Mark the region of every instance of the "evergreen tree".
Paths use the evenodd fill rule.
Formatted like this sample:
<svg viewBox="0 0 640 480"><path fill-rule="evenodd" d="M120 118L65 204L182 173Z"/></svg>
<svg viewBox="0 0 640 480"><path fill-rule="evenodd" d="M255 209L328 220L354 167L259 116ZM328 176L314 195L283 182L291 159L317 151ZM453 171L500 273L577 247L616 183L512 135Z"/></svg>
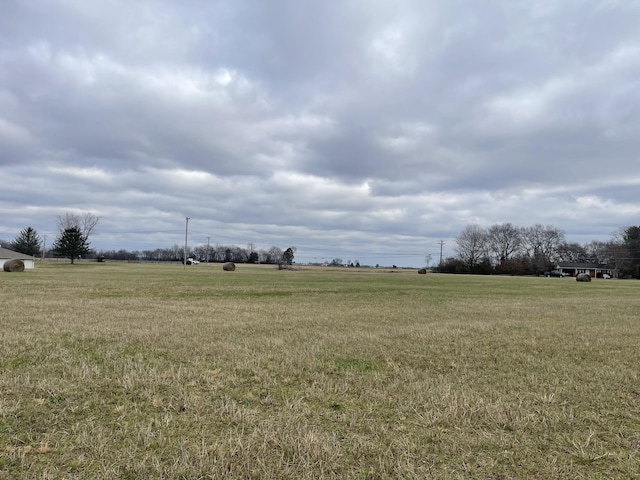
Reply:
<svg viewBox="0 0 640 480"><path fill-rule="evenodd" d="M625 254L626 258L621 262L620 269L621 276L626 277L640 278L640 226L629 226L622 229L622 237L626 251Z"/></svg>
<svg viewBox="0 0 640 480"><path fill-rule="evenodd" d="M90 252L90 245L87 239L77 227L73 227L67 228L56 238L52 248L52 253L57 256L69 258L73 264L75 259L87 254Z"/></svg>
<svg viewBox="0 0 640 480"><path fill-rule="evenodd" d="M41 240L35 229L28 227L21 231L11 244L11 247L14 251L22 253L26 255L35 256L40 253Z"/></svg>
<svg viewBox="0 0 640 480"><path fill-rule="evenodd" d="M283 262L287 265L291 265L293 263L294 257L295 247L288 247L283 253L282 258Z"/></svg>

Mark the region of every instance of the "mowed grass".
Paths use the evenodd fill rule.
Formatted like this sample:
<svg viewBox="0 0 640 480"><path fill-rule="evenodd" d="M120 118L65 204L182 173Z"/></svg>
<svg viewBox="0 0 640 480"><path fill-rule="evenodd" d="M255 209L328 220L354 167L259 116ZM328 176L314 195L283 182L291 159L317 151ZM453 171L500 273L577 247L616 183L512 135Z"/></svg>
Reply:
<svg viewBox="0 0 640 480"><path fill-rule="evenodd" d="M422 275L409 271L306 268L298 271L279 271L272 267L238 265L236 272L223 272L220 265L77 264L39 264L34 271L0 274L0 479L150 478L179 479L247 478L310 479L333 478L382 479L640 478L640 282L598 280L586 285L572 279Z"/></svg>

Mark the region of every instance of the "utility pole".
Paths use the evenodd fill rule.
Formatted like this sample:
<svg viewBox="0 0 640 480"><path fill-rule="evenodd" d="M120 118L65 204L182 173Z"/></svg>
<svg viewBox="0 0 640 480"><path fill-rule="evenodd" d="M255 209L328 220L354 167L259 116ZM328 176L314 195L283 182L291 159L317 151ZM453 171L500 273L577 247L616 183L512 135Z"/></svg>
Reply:
<svg viewBox="0 0 640 480"><path fill-rule="evenodd" d="M187 252L188 238L188 225L190 218L191 217L186 217L185 236L185 242L183 260L183 268L186 269Z"/></svg>
<svg viewBox="0 0 640 480"><path fill-rule="evenodd" d="M208 235L207 240L207 247L206 262L208 265L209 261L210 243L210 238Z"/></svg>
<svg viewBox="0 0 640 480"><path fill-rule="evenodd" d="M43 246L42 257L42 261L44 261L46 257L46 244L47 236L45 233L43 236Z"/></svg>
<svg viewBox="0 0 640 480"><path fill-rule="evenodd" d="M440 260L439 265L441 266L443 262L443 249L444 241L442 240L438 243L440 243Z"/></svg>

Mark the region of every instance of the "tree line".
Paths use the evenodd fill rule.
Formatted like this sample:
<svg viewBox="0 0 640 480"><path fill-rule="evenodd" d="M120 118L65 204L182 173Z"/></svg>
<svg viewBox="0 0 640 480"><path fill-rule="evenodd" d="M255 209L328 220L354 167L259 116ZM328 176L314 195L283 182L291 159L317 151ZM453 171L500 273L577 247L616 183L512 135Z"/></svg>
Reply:
<svg viewBox="0 0 640 480"><path fill-rule="evenodd" d="M90 213L79 215L68 213L57 218L58 234L49 250L45 253L43 239L34 228L28 227L22 230L12 242L2 242L2 244L17 252L36 257L44 255L71 259L71 263L80 258L93 259L100 261L108 260L173 262L186 260L184 246L175 245L171 247L140 251L116 250L92 250L89 239L99 222L100 218ZM188 248L186 257L206 262L262 263L269 264L293 264L296 247L292 246L284 249L274 246L268 249L258 249L252 242L245 248L233 245L200 245Z"/></svg>
<svg viewBox="0 0 640 480"><path fill-rule="evenodd" d="M199 245L187 248L187 258L192 258L202 262L222 263L224 262L245 263L276 264L293 264L296 247L289 247L284 250L274 245L268 249L257 249L254 244L250 243L245 247L233 245ZM171 247L130 251L124 249L116 250L98 250L92 254L92 258L129 261L178 262L184 261L184 247L176 244Z"/></svg>
<svg viewBox="0 0 640 480"><path fill-rule="evenodd" d="M509 223L503 223L484 228L478 225L467 225L456 239L456 256L445 259L438 267L440 272L489 274L494 273L519 275L524 274L538 275L555 268L561 262L589 263L607 265L616 270L621 278L640 278L640 226L623 227L613 233L609 241L592 241L585 244L574 242L567 242L563 231L553 226L537 224L529 227L519 227Z"/></svg>
<svg viewBox="0 0 640 480"><path fill-rule="evenodd" d="M559 262L589 263L607 265L623 278L640 278L640 226L623 227L613 233L609 241L592 241L585 244L567 242L563 231L551 225L538 224L528 227L518 227L508 222L484 228L478 225L467 225L456 239L455 256L444 259L436 269L442 273L456 273L538 275L555 268ZM49 252L43 252L44 245L41 236L31 226L23 229L12 242L2 242L13 250L32 256L48 255L70 259L71 263L80 258L104 260L173 262L186 260L184 247L176 244L171 247L140 251L116 250L91 250L89 238L101 219L90 213L78 215L68 213L57 218L58 233ZM187 257L206 262L262 263L267 264L293 264L296 247L290 247L284 250L275 246L268 249L259 249L251 242L245 247L234 245L198 245L187 250ZM333 259L331 264L342 265L342 259Z"/></svg>

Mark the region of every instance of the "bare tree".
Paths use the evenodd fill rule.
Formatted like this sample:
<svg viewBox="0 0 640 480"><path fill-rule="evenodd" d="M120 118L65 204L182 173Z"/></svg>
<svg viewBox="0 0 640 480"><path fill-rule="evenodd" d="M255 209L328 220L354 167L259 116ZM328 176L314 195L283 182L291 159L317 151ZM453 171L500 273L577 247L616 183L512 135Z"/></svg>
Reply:
<svg viewBox="0 0 640 480"><path fill-rule="evenodd" d="M526 251L527 256L532 260L532 263L536 269L542 271L547 269L550 263L556 261L560 247L564 242L564 233L559 229L550 225L544 226L539 223L531 227L522 228L521 235L522 243Z"/></svg>
<svg viewBox="0 0 640 480"><path fill-rule="evenodd" d="M226 248L224 245L216 244L214 248L213 249L213 261L216 262L223 262L225 259L225 252Z"/></svg>
<svg viewBox="0 0 640 480"><path fill-rule="evenodd" d="M258 262L261 263L265 263L268 261L269 257L268 251L264 249L259 249L257 250L258 258Z"/></svg>
<svg viewBox="0 0 640 480"><path fill-rule="evenodd" d="M613 255L614 250L615 252L615 245L611 242L607 242L594 240L584 245L589 260L594 263L601 263L603 264L612 263Z"/></svg>
<svg viewBox="0 0 640 480"><path fill-rule="evenodd" d="M484 229L477 225L467 225L456 239L456 250L460 258L471 270L487 256L487 233Z"/></svg>
<svg viewBox="0 0 640 480"><path fill-rule="evenodd" d="M197 246L193 248L193 252L197 260L204 260L208 259L208 246L209 245L206 244L202 245L197 245Z"/></svg>
<svg viewBox="0 0 640 480"><path fill-rule="evenodd" d="M243 263L247 261L248 255L246 250L241 247L237 246L232 246L234 247L230 247L230 248L232 255L232 261L236 262L237 263Z"/></svg>
<svg viewBox="0 0 640 480"><path fill-rule="evenodd" d="M566 262L586 262L588 255L586 250L583 246L576 242L564 242L559 246L558 255L558 260Z"/></svg>
<svg viewBox="0 0 640 480"><path fill-rule="evenodd" d="M282 262L283 252L284 251L280 248L275 246L272 246L268 251L269 260L268 264L269 263L277 264Z"/></svg>
<svg viewBox="0 0 640 480"><path fill-rule="evenodd" d="M100 217L89 212L86 212L80 215L67 212L64 216L58 216L57 223L58 228L61 234L68 229L78 229L81 233L84 239L87 240L99 222Z"/></svg>
<svg viewBox="0 0 640 480"><path fill-rule="evenodd" d="M510 223L497 224L490 227L487 232L488 244L491 252L495 253L496 261L499 263L509 260L511 256L519 251L522 245L521 230Z"/></svg>

